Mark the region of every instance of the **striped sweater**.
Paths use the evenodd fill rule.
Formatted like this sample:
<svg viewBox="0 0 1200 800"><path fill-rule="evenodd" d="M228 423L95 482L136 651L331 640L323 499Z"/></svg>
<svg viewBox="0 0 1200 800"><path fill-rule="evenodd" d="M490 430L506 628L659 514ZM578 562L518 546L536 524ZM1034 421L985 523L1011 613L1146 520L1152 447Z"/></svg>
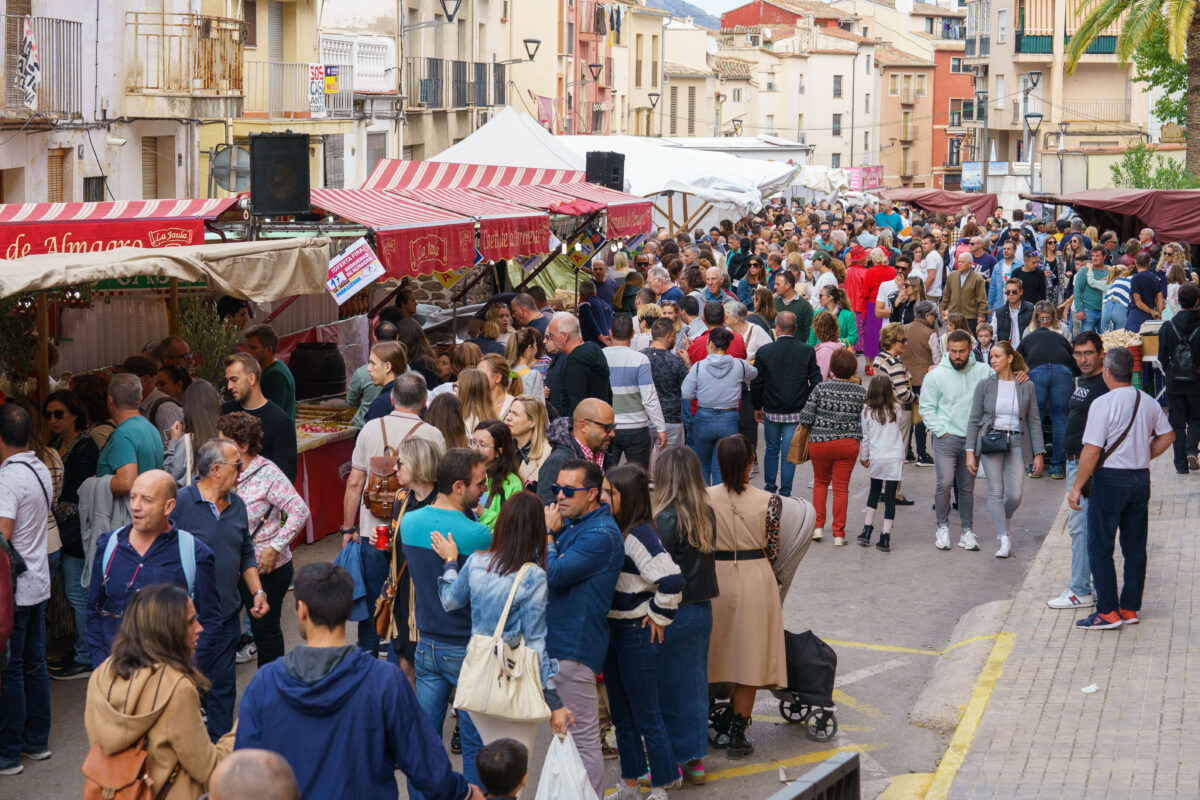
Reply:
<svg viewBox="0 0 1200 800"><path fill-rule="evenodd" d="M609 346L602 350L608 364L615 424L618 430L633 430L649 426L651 430L665 431L666 427L648 358L643 354L627 346Z"/></svg>
<svg viewBox="0 0 1200 800"><path fill-rule="evenodd" d="M899 357L885 352L880 354L874 359L873 367L876 372L884 374L892 381L896 399L901 403L907 404L915 400L915 396L911 388L911 377Z"/></svg>
<svg viewBox="0 0 1200 800"><path fill-rule="evenodd" d="M647 617L659 625L666 626L673 620L679 604L685 582L679 567L663 547L655 529L650 524L641 524L633 528L624 538L625 555L613 598L612 608L607 615L610 619L632 620Z"/></svg>

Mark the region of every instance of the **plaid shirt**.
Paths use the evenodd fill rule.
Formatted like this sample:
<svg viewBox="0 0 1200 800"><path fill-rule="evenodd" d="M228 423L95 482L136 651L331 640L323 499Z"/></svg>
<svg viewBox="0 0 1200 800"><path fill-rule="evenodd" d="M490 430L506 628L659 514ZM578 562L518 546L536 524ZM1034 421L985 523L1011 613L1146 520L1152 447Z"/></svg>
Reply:
<svg viewBox="0 0 1200 800"><path fill-rule="evenodd" d="M579 447L584 459L603 468L603 463L604 451L594 451L578 440L576 438L576 442Z"/></svg>

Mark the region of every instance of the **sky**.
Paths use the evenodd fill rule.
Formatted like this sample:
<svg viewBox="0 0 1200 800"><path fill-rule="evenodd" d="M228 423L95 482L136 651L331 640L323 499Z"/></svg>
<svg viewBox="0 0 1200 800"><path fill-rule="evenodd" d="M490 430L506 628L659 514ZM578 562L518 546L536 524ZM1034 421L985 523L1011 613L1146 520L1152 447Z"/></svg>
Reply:
<svg viewBox="0 0 1200 800"><path fill-rule="evenodd" d="M718 14L743 4L744 0L687 0L692 4L700 7L713 14Z"/></svg>

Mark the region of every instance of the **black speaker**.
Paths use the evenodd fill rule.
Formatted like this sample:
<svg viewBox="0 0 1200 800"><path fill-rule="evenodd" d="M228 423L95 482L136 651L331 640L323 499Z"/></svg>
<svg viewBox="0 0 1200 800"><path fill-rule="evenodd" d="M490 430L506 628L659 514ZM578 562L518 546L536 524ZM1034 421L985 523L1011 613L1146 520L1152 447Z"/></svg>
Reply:
<svg viewBox="0 0 1200 800"><path fill-rule="evenodd" d="M586 153L586 181L599 184L608 188L624 192L624 174L625 154L617 152L591 151Z"/></svg>
<svg viewBox="0 0 1200 800"><path fill-rule="evenodd" d="M289 215L310 213L309 134L283 133L253 133L249 135L250 171L250 209L254 215Z"/></svg>

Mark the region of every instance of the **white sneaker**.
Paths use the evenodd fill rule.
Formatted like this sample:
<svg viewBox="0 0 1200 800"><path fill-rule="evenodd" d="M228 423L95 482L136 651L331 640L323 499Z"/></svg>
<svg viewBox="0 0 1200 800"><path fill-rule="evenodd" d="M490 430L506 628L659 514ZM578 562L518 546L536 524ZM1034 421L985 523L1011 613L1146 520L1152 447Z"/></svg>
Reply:
<svg viewBox="0 0 1200 800"><path fill-rule="evenodd" d="M935 536L935 545L937 549L944 550L950 550L950 534L948 526L943 525L938 527Z"/></svg>
<svg viewBox="0 0 1200 800"><path fill-rule="evenodd" d="M664 787L655 787L649 794L647 800L667 800L668 796L667 789Z"/></svg>
<svg viewBox="0 0 1200 800"><path fill-rule="evenodd" d="M834 536L834 546L845 546L846 541L844 536Z"/></svg>
<svg viewBox="0 0 1200 800"><path fill-rule="evenodd" d="M1059 610L1068 610L1086 607L1091 607L1095 605L1095 600L1092 594L1085 594L1077 595L1068 588L1062 592L1059 596L1051 599L1047 603L1048 607Z"/></svg>
<svg viewBox="0 0 1200 800"><path fill-rule="evenodd" d="M622 781L617 784L617 790L615 796L616 800L640 800L640 788L637 786L629 786Z"/></svg>
<svg viewBox="0 0 1200 800"><path fill-rule="evenodd" d="M958 545L959 547L969 551L978 551L979 547L975 536L971 530L964 530L961 535Z"/></svg>
<svg viewBox="0 0 1200 800"><path fill-rule="evenodd" d="M11 776L21 774L24 768L22 764L18 763L13 766L8 768L0 769L0 775Z"/></svg>
<svg viewBox="0 0 1200 800"><path fill-rule="evenodd" d="M819 528L814 528L811 538L814 541L821 541L823 538L823 529L818 527Z"/></svg>
<svg viewBox="0 0 1200 800"><path fill-rule="evenodd" d="M1005 534L1000 537L1000 546L995 555L998 558L1008 558L1011 554L1011 544L1010 535Z"/></svg>

